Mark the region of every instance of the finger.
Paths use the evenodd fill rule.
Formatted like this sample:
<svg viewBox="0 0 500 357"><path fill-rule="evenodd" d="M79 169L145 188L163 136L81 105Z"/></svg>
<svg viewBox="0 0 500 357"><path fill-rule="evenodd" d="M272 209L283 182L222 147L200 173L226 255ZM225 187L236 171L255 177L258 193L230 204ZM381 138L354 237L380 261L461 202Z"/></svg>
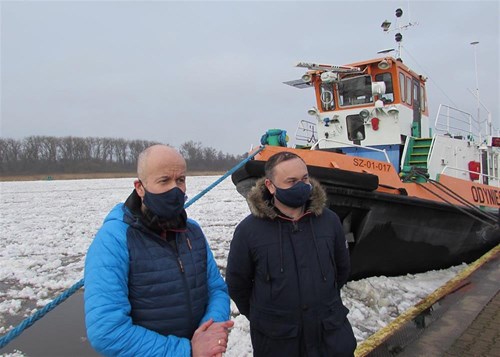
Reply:
<svg viewBox="0 0 500 357"><path fill-rule="evenodd" d="M225 347L221 345L217 345L213 347L212 347L210 351L210 354L213 355L222 355L222 353L226 352L226 347Z"/></svg>
<svg viewBox="0 0 500 357"><path fill-rule="evenodd" d="M228 340L227 338L227 334L226 334L222 336L217 340L217 344L224 347L227 347Z"/></svg>
<svg viewBox="0 0 500 357"><path fill-rule="evenodd" d="M217 324L218 324L225 327L232 327L234 325L234 321L230 320L226 320L226 321L217 322Z"/></svg>
<svg viewBox="0 0 500 357"><path fill-rule="evenodd" d="M212 331L211 332L216 334L222 332L226 332L229 330L220 324L222 323L213 323L208 329L208 331Z"/></svg>
<svg viewBox="0 0 500 357"><path fill-rule="evenodd" d="M201 331L205 331L214 323L213 319L209 319L209 320L200 325L197 330Z"/></svg>
<svg viewBox="0 0 500 357"><path fill-rule="evenodd" d="M230 320L226 320L228 321L218 322L214 322L214 325L213 323L212 328L217 327L223 328L224 329L228 329L234 326L234 322Z"/></svg>

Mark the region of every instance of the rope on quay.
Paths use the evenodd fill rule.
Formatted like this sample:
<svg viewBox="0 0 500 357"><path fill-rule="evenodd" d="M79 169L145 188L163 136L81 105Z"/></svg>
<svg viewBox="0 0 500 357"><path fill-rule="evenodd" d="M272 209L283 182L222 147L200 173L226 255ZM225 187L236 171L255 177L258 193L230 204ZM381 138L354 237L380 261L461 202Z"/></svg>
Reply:
<svg viewBox="0 0 500 357"><path fill-rule="evenodd" d="M355 357L362 357L367 356L383 343L390 337L400 330L407 322L413 319L421 313L429 308L435 303L444 297L463 287L464 280L486 263L500 254L500 244L469 265L442 286L437 289L415 305L404 312L383 328L379 330L358 345L355 351Z"/></svg>
<svg viewBox="0 0 500 357"><path fill-rule="evenodd" d="M61 294L41 309L36 311L36 312L24 320L17 326L0 338L0 349L4 347L9 343L20 335L26 329L33 325L36 321L40 319L72 295L82 287L84 286L84 280L83 278ZM185 208L187 208L219 184L225 179L244 165L256 155L264 149L264 146L262 146L227 172L217 180L195 196L185 204Z"/></svg>

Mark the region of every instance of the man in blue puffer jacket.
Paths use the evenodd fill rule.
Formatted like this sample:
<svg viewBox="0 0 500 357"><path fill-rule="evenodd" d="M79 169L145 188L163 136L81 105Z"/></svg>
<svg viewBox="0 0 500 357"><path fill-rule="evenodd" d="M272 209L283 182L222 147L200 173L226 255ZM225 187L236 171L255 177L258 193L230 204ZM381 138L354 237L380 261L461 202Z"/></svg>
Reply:
<svg viewBox="0 0 500 357"><path fill-rule="evenodd" d="M247 217L236 227L228 258L226 277L230 295L240 311L250 322L250 332L255 357L312 357L353 356L357 341L347 317L349 311L342 303L340 290L347 281L350 268L349 254L341 222L336 214L326 207L326 194L318 182L309 177L306 163L292 152L282 151L270 157L265 166L265 177L258 181L246 198L252 214Z"/></svg>
<svg viewBox="0 0 500 357"><path fill-rule="evenodd" d="M153 145L140 154L138 160L138 178L134 183L135 189L124 204L119 204L109 213L91 245L87 254L85 265L85 307L87 334L91 344L100 354L111 356L220 356L226 351L229 328L234 324L229 319L229 299L226 285L214 260L213 255L201 229L195 221L188 219L184 208L186 184L186 162L174 148L163 145Z"/></svg>

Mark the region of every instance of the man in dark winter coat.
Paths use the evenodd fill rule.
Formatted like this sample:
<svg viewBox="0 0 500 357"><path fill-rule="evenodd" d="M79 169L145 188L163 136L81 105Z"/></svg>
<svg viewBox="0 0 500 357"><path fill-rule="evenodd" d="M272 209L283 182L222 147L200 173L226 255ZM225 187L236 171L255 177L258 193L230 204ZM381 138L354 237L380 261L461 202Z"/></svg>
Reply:
<svg viewBox="0 0 500 357"><path fill-rule="evenodd" d="M340 290L347 280L350 267L349 254L341 223L337 215L326 207L326 194L319 184L308 176L307 166L299 156L285 151L272 156L265 165L265 178L260 179L249 193L247 200L252 214L245 218L236 228L229 253L226 277L230 295L243 315L249 319L254 356L308 356L352 356L357 345L350 323L347 318L348 310L341 301Z"/></svg>

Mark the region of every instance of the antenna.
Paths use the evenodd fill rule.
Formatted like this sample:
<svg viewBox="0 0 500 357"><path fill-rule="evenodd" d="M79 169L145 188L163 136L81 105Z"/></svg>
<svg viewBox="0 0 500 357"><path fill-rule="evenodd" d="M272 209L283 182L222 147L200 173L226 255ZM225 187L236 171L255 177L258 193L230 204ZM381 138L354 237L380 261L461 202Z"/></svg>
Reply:
<svg viewBox="0 0 500 357"><path fill-rule="evenodd" d="M479 124L480 120L480 104L479 89L478 76L477 57L477 53L476 49L478 44L479 44L479 41L474 41L469 44L472 45L474 49L474 59L475 67L476 85L476 89L477 109L477 121Z"/></svg>
<svg viewBox="0 0 500 357"><path fill-rule="evenodd" d="M388 33L394 31L398 31L395 35L395 40L398 44L396 54L396 58L399 59L401 58L401 44L403 37L401 31L405 30L410 27L419 24L416 22L409 22L405 25L400 24L400 19L403 15L403 11L401 8L397 8L395 12L396 18L396 27L391 30L391 22L385 20L381 25L383 31ZM379 53L385 53L380 51ZM409 3L407 7L409 8ZM408 11L409 14L409 9Z"/></svg>

